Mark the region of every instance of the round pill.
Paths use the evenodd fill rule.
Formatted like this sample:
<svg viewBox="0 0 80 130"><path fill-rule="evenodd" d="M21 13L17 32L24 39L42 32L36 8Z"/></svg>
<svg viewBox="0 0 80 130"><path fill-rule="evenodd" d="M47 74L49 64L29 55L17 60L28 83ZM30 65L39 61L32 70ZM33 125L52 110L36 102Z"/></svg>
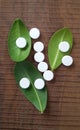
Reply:
<svg viewBox="0 0 80 130"><path fill-rule="evenodd" d="M59 50L62 52L67 52L69 50L70 46L68 42L66 41L62 41L64 42L60 42L59 46Z"/></svg>
<svg viewBox="0 0 80 130"><path fill-rule="evenodd" d="M16 42L16 46L20 48L22 48L26 47L27 43L26 39L22 37L18 37L20 38L17 38Z"/></svg>
<svg viewBox="0 0 80 130"><path fill-rule="evenodd" d="M71 66L73 62L73 58L71 56L67 55L65 55L62 59L62 64L66 66Z"/></svg>
<svg viewBox="0 0 80 130"><path fill-rule="evenodd" d="M34 85L36 89L43 89L45 85L45 83L43 79L39 78L35 80Z"/></svg>
<svg viewBox="0 0 80 130"><path fill-rule="evenodd" d="M31 38L34 39L35 39L39 38L40 34L40 30L37 28L32 28L29 33Z"/></svg>
<svg viewBox="0 0 80 130"><path fill-rule="evenodd" d="M39 52L37 52L36 54L35 52L34 59L36 62L42 62L43 61L45 57L43 53Z"/></svg>
<svg viewBox="0 0 80 130"><path fill-rule="evenodd" d="M43 74L43 78L47 81L51 81L54 77L54 75L52 71L48 70L46 70Z"/></svg>
<svg viewBox="0 0 80 130"><path fill-rule="evenodd" d="M24 89L28 88L30 86L30 82L29 79L24 77L24 78L21 79L19 83L20 87Z"/></svg>
<svg viewBox="0 0 80 130"><path fill-rule="evenodd" d="M33 47L36 52L40 52L44 50L44 44L42 42L38 41L39 42L35 42Z"/></svg>
<svg viewBox="0 0 80 130"><path fill-rule="evenodd" d="M38 65L38 70L41 72L45 72L48 68L48 64L45 62L40 62Z"/></svg>

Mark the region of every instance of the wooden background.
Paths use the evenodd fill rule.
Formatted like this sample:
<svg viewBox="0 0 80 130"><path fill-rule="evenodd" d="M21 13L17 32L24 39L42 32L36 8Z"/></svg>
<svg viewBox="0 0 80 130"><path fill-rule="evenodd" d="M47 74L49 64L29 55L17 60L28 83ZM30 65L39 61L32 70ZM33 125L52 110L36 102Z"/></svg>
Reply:
<svg viewBox="0 0 80 130"><path fill-rule="evenodd" d="M80 130L80 0L0 0L0 130ZM62 66L55 71L55 77L53 81L45 83L47 84L48 94L48 104L46 110L44 114L40 114L33 106L28 100L26 100L16 84L13 74L14 64L15 64L10 58L8 54L7 41L8 37L8 33L12 24L15 19L16 18L21 18L29 29L33 27L37 27L39 28L41 32L41 36L39 40L44 42L45 46L45 50L44 52L46 56L46 60L48 63L47 54L47 50L48 42L52 34L57 30L63 27L69 27L71 30L73 34L74 40L74 45L72 50L71 55L74 59L74 63L72 67L67 68L62 65ZM33 50L29 58L30 59L34 65L33 54L32 56Z"/></svg>

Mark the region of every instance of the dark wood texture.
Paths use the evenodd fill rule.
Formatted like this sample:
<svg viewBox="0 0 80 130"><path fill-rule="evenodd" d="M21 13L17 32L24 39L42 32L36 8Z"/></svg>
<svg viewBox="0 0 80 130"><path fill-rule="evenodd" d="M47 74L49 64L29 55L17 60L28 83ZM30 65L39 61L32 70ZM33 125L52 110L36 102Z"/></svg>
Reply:
<svg viewBox="0 0 80 130"><path fill-rule="evenodd" d="M80 0L0 0L0 130L80 130ZM46 60L48 63L47 50L48 42L52 34L57 30L63 27L69 27L71 30L73 34L74 40L74 45L72 50L71 55L74 59L74 63L72 67L67 68L67 67L62 66L55 71L55 77L53 81L45 83L47 84L48 94L48 104L46 110L44 114L40 114L33 106L28 100L26 100L16 84L13 73L14 66L15 64L10 58L8 54L7 42L8 38L8 33L12 24L15 19L16 18L21 18L29 29L33 27L37 27L39 28L41 32L41 36L39 40L43 41L45 45L45 50L44 52L46 56ZM36 65L33 59L33 52L34 54L33 50L29 58L29 60L33 62L32 63Z"/></svg>

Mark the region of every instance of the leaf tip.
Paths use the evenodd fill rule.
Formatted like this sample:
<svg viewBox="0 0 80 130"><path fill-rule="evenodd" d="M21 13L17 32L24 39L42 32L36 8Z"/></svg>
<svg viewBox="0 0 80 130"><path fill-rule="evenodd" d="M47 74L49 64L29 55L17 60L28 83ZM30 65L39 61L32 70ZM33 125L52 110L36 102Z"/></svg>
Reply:
<svg viewBox="0 0 80 130"><path fill-rule="evenodd" d="M40 113L43 114L45 110L46 109L42 110L41 109Z"/></svg>
<svg viewBox="0 0 80 130"><path fill-rule="evenodd" d="M45 111L41 111L41 114L45 113L43 112Z"/></svg>

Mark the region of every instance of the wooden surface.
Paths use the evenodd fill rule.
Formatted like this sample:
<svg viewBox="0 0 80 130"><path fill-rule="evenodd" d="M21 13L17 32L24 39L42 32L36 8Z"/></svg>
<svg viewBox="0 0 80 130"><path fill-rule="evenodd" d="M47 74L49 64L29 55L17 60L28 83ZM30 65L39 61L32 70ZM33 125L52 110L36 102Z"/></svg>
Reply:
<svg viewBox="0 0 80 130"><path fill-rule="evenodd" d="M80 0L0 0L0 130L80 130ZM41 32L41 36L39 40L44 42L45 46L45 50L46 60L48 63L47 54L47 50L48 42L52 34L57 30L63 27L69 27L71 30L73 34L74 40L74 45L72 50L71 55L74 59L74 63L72 67L67 68L63 66L62 66L55 71L55 77L54 81L49 82L45 83L47 84L48 94L48 104L46 110L44 114L40 114L33 106L28 100L26 100L16 84L13 73L14 65L15 64L10 58L8 53L7 42L8 38L7 37L11 26L15 18L21 18L29 29L33 27L37 27L39 28ZM34 64L33 56L32 52L29 58L30 61Z"/></svg>

